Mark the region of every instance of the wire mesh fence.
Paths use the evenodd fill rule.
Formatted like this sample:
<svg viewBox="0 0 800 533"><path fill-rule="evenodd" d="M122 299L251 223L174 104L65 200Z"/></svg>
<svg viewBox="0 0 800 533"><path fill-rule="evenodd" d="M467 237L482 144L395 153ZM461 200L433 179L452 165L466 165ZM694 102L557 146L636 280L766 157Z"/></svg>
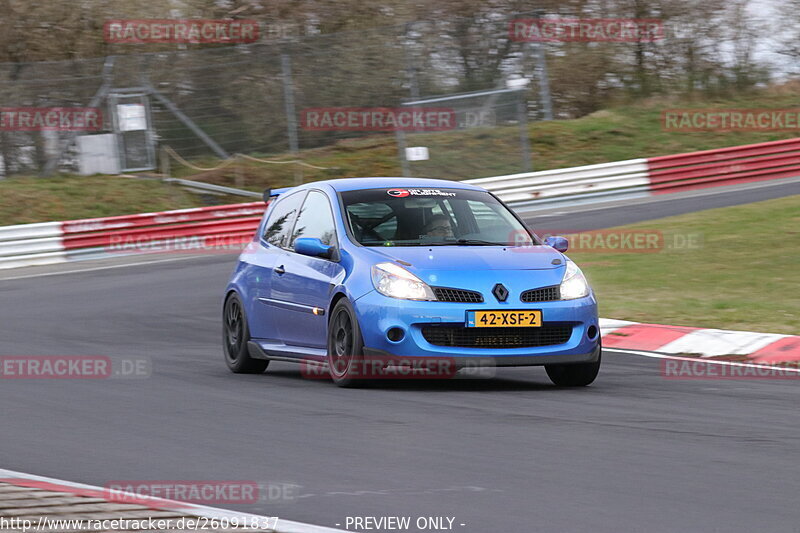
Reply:
<svg viewBox="0 0 800 533"><path fill-rule="evenodd" d="M13 64L0 64L0 106L5 112L23 108L98 108L101 113L100 126L91 132L46 127L27 131L8 127L0 128L0 175L47 173L53 171L76 172L79 168L79 135L118 132L116 105L133 93L147 99L152 123L138 142L168 146L187 159L224 159L237 153L261 156L292 156L299 151L338 145L357 151L362 146L383 146L392 156L390 167L379 169L384 173L470 178L528 169L531 159L518 127L531 115L527 104L538 97L535 88L474 97L462 94L503 89L510 74L533 71L526 44L509 39L506 20L488 21L468 36L487 52L466 58L453 30L441 27L458 21L421 22L349 32L218 47L120 55L78 61ZM449 131L428 132L417 128L405 128L402 136L391 124L378 129L361 124L344 126L338 121L326 127L311 127L301 120L307 110L402 110L410 101L461 94L436 106L452 110L455 120ZM431 156L426 161L406 162L404 147L419 145L427 147Z"/></svg>
<svg viewBox="0 0 800 533"><path fill-rule="evenodd" d="M403 175L410 176L440 177L449 179L506 174L532 170L527 124L528 111L526 97L526 88L513 87L434 97L404 103L411 109L421 105L436 105L452 111L454 128L441 131L398 131L398 144L401 149L400 158ZM413 157L415 148L423 151L421 157ZM408 155L403 158L403 150L409 150Z"/></svg>

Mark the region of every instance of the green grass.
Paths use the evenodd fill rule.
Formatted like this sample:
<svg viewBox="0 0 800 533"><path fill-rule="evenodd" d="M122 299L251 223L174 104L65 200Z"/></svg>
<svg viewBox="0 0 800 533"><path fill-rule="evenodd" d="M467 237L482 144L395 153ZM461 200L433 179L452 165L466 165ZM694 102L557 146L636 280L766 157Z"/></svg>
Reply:
<svg viewBox="0 0 800 533"><path fill-rule="evenodd" d="M542 170L763 142L796 136L797 132L727 132L699 133L665 132L661 126L661 111L668 108L795 108L797 88L787 85L728 100L683 101L661 98L613 107L578 119L532 123L528 125L534 170ZM158 183L118 178L62 176L56 179L12 178L0 181L0 225L155 211L201 205L202 199L176 188ZM327 169L319 170L291 165L272 165L244 160L217 171L198 172L172 161L173 176L259 191L306 181L355 176L388 176L401 174L396 139L393 134L377 134L360 138L343 140L332 145L301 151L296 158ZM521 170L518 126L479 128L463 131L407 135L407 145L429 146L431 161L411 163L414 175L458 179L513 173ZM194 161L202 167L212 167L221 163L218 159L206 158ZM251 154L259 158L295 159L289 154ZM238 197L218 198L219 202L244 201Z"/></svg>
<svg viewBox="0 0 800 533"><path fill-rule="evenodd" d="M11 178L0 181L0 225L20 224L46 221L79 219L183 208L203 205L200 197L187 192L178 187L164 184L159 181L100 176L89 177L62 176L51 178Z"/></svg>
<svg viewBox="0 0 800 533"><path fill-rule="evenodd" d="M663 130L661 114L664 109L703 108L797 108L797 87L785 86L767 89L737 98L699 101L658 98L609 108L578 119L530 123L528 127L534 171L710 149L797 137L797 131L779 132L741 131L727 132L676 132ZM410 163L414 175L452 179L464 179L521 172L518 126L508 126L424 134L418 133L406 135L407 146L429 146L431 157L430 161ZM325 170L298 168L300 179L305 181L354 176L388 176L401 174L396 139L393 134L378 134L356 139L343 140L329 146L301 151L298 157L308 163L329 168ZM199 174L174 162L173 169L181 178L195 174L194 179L255 190L294 184L296 168L290 166L244 162L225 169ZM219 161L209 157L199 162L204 167L215 166ZM293 159L288 153L261 157Z"/></svg>
<svg viewBox="0 0 800 533"><path fill-rule="evenodd" d="M800 195L785 198L676 216L618 228L662 231L667 244L690 234L699 234L699 246L693 249L665 249L658 253L606 253L582 252L568 253L582 268L595 289L599 302L601 316L642 322L791 334L800 334Z"/></svg>

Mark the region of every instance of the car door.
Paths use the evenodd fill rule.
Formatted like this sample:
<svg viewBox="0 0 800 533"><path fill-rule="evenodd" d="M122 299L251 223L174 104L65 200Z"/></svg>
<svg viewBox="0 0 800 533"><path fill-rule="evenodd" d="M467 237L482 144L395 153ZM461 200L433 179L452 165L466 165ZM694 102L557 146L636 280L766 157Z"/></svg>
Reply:
<svg viewBox="0 0 800 533"><path fill-rule="evenodd" d="M294 240L300 237L318 238L326 244L338 247L338 242L331 203L324 191L310 190L295 221L286 249L281 251L273 271L270 290L272 306L282 309L276 316L280 338L288 345L318 348L325 348L327 344L327 308L338 277L343 276L344 270L336 260L302 255L293 251Z"/></svg>
<svg viewBox="0 0 800 533"><path fill-rule="evenodd" d="M271 287L274 271L281 256L285 253L283 248L288 241L290 232L306 191L299 191L278 198L264 226L258 243L253 253L248 255L247 284L252 288L251 301L246 304L251 316L249 323L252 337L260 339L281 340L278 329L277 318L281 311L270 302Z"/></svg>

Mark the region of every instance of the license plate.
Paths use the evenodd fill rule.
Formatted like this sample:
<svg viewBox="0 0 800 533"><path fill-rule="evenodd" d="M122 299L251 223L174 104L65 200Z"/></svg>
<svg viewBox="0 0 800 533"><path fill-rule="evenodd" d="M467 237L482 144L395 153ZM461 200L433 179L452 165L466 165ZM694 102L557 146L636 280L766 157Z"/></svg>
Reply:
<svg viewBox="0 0 800 533"><path fill-rule="evenodd" d="M467 316L467 327L541 327L542 323L542 310L496 310L494 311L468 311Z"/></svg>

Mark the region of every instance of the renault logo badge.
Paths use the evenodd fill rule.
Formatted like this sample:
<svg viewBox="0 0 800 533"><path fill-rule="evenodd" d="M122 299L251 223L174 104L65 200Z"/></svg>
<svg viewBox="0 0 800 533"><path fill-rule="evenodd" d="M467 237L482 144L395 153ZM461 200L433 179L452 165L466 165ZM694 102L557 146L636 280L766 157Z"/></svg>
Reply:
<svg viewBox="0 0 800 533"><path fill-rule="evenodd" d="M493 294L499 302L505 302L509 294L509 292L504 285L498 283L493 287L492 292Z"/></svg>

